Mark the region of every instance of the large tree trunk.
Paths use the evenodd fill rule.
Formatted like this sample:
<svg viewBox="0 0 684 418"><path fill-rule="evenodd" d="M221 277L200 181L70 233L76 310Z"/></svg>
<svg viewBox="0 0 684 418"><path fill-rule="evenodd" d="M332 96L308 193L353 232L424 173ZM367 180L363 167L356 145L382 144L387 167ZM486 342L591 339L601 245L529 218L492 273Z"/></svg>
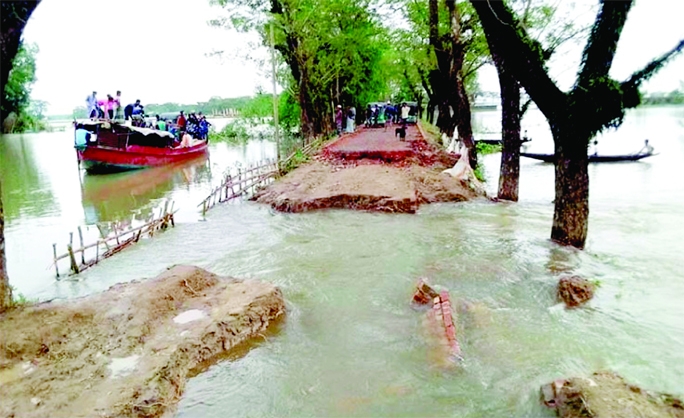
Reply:
<svg viewBox="0 0 684 418"><path fill-rule="evenodd" d="M2 200L2 189L0 183L0 313L4 312L7 308L11 306L12 300L12 293L6 269L5 251L4 228L4 216Z"/></svg>
<svg viewBox="0 0 684 418"><path fill-rule="evenodd" d="M309 89L308 74L305 67L302 66L300 75L299 86L299 102L301 110L300 119L300 127L302 136L307 142L316 136L316 131L314 122L315 120L315 112L313 108L313 104Z"/></svg>
<svg viewBox="0 0 684 418"><path fill-rule="evenodd" d="M4 101L5 97L4 93L13 61L18 51L23 30L32 13L39 4L40 0L17 1L0 1L0 53L1 57L0 74L0 106ZM12 295L6 268L4 230L4 215L2 203L2 192L0 186L0 312L4 311L12 304ZM0 121L4 120L4 115L0 115Z"/></svg>
<svg viewBox="0 0 684 418"><path fill-rule="evenodd" d="M520 151L521 142L520 133L520 86L513 74L506 69L500 59L494 58L497 69L501 93L502 115L502 140L503 144L500 171L498 191L498 198L503 200L518 201L519 191Z"/></svg>
<svg viewBox="0 0 684 418"><path fill-rule="evenodd" d="M587 145L591 138L578 138L573 129L568 129L568 124L559 125L558 123L550 122L552 133L554 138L556 159L555 164L555 205L551 239L563 245L570 245L580 249L584 248L588 230L589 202L589 185Z"/></svg>
<svg viewBox="0 0 684 418"><path fill-rule="evenodd" d="M461 39L461 26L460 17L456 5L455 0L446 0L446 4L449 11L451 43L451 58L448 72L449 78L450 101L455 110L452 120L452 124L458 127L459 138L468 150L469 161L471 168L475 169L477 165L477 152L473 136L470 105L463 77L463 65L465 57L465 47Z"/></svg>
<svg viewBox="0 0 684 418"><path fill-rule="evenodd" d="M473 136L471 118L472 118L469 100L465 88L463 81L460 75L461 71L458 70L456 85L457 90L457 94L455 99L457 107L453 120L458 129L459 140L463 143L468 150L469 161L471 168L475 169L477 166L477 152Z"/></svg>

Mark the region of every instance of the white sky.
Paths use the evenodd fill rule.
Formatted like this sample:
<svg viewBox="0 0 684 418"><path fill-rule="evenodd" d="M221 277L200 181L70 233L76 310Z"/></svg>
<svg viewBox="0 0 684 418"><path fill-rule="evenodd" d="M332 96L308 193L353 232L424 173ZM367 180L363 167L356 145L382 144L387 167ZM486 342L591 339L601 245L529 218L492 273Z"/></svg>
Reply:
<svg viewBox="0 0 684 418"><path fill-rule="evenodd" d="M211 96L232 97L254 94L259 86L269 91L270 83L267 77L271 66L244 59L247 55L267 57L267 50L255 47L258 37L208 26L207 22L221 11L208 5L210 0L43 0L28 23L24 35L24 41L37 43L40 49L37 59L37 78L31 98L49 102L48 114L69 114L74 107L84 105L86 96L95 89L100 99L121 89L125 104L140 98L143 104L168 102L189 103L208 100ZM623 79L654 57L673 47L679 39L684 38L684 26L681 22L684 6L679 0L637 0L630 14L622 35L611 75ZM572 86L584 41L578 45L558 52L550 65L552 74L564 89ZM680 55L644 86L646 91L669 91L679 88L684 81L684 56ZM483 90L499 91L495 70L491 67L482 71L479 81ZM574 7L567 11L581 20L593 21L593 15L587 12L587 4L596 4L596 0L577 0ZM214 50L226 50L223 60L204 55ZM556 0L556 4L569 4L561 0Z"/></svg>
<svg viewBox="0 0 684 418"><path fill-rule="evenodd" d="M684 36L684 25L681 18L684 13L684 3L679 0L636 0L630 12L620 39L610 75L620 81L626 79L635 71L640 69L653 59L673 48ZM557 81L560 88L567 91L574 84L586 38L580 38L575 44L571 42L555 53L549 64L551 76ZM642 91L651 92L668 92L680 88L684 82L684 54L680 53L649 81L643 84ZM554 4L565 8L564 12L576 18L574 23L580 26L593 23L596 15L589 11L598 4L598 0L575 0L571 3L567 0L548 0L549 4ZM488 66L479 73L480 86L484 90L499 92L497 73L494 66Z"/></svg>
<svg viewBox="0 0 684 418"><path fill-rule="evenodd" d="M24 35L25 42L35 42L40 49L37 59L37 78L31 98L49 102L48 114L70 113L75 106L85 106L85 98L95 89L100 100L120 89L125 104L140 98L143 104L168 102L191 103L208 100L211 96L232 97L254 94L258 86L267 88L270 84L257 64L240 58L252 51L249 42L259 41L257 35L248 35L209 26L207 22L221 10L210 6L207 0L42 0L27 25ZM214 50L226 50L223 59L204 56Z"/></svg>

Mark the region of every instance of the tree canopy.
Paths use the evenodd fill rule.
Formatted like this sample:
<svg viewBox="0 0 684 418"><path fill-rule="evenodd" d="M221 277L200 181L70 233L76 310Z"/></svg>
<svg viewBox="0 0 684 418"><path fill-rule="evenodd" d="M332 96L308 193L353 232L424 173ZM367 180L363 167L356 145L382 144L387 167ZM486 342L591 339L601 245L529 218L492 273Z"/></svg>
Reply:
<svg viewBox="0 0 684 418"><path fill-rule="evenodd" d="M289 69L289 74L279 79L280 83L299 105L300 125L303 135L308 138L332 131L334 105L364 107L367 102L385 99L389 95L383 63L389 46L386 30L382 27L370 1L332 0L322 2L311 0L213 0L212 3L223 7L227 15L212 21L215 25L232 27L242 31L255 30L260 33L264 45L271 45L269 25L273 25L274 35L273 43L281 59Z"/></svg>

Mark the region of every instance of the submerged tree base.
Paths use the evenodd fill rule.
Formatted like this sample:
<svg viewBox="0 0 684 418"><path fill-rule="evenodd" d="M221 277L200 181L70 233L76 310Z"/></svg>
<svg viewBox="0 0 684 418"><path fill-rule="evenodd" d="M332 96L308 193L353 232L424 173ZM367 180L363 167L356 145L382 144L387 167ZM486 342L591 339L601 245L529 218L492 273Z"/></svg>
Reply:
<svg viewBox="0 0 684 418"><path fill-rule="evenodd" d="M254 198L257 202L269 204L276 210L286 212L303 212L320 209L333 208L403 213L413 213L424 203L459 201L469 200L484 195L465 181L457 179L441 171L453 167L459 155L449 154L423 138L416 128L410 127L407 131L407 141L400 141L394 137L394 129L363 129L349 137L345 137L328 146L310 162L301 166L257 194Z"/></svg>
<svg viewBox="0 0 684 418"><path fill-rule="evenodd" d="M117 285L102 293L78 300L61 303L46 303L10 311L0 319L0 416L35 417L104 417L123 416L154 417L172 413L188 378L202 371L238 344L260 334L271 322L284 313L284 302L280 290L269 283L222 278L196 267L176 266L152 280Z"/></svg>
<svg viewBox="0 0 684 418"><path fill-rule="evenodd" d="M542 400L544 404L556 410L558 416L562 418L617 418L630 417L669 418L684 418L684 406L681 400L675 398L671 395L647 392L638 387L629 384L616 374L611 372L598 372L587 378L575 378L558 380L541 387Z"/></svg>

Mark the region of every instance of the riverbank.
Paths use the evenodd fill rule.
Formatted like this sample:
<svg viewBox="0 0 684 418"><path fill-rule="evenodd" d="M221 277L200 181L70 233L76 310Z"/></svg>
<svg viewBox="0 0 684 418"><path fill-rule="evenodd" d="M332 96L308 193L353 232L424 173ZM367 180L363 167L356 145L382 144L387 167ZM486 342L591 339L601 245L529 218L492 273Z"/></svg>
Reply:
<svg viewBox="0 0 684 418"><path fill-rule="evenodd" d="M285 312L284 301L280 290L271 284L252 280L245 281L217 276L207 271L192 266L175 266L154 279L117 285L102 293L78 300L61 303L46 303L13 310L0 319L0 334L3 338L0 352L0 416L42 417L129 416L160 416L174 410L188 378L202 372L233 347L259 334Z"/></svg>
<svg viewBox="0 0 684 418"><path fill-rule="evenodd" d="M360 128L357 132L343 136L325 147L309 162L299 167L257 194L254 198L257 202L268 204L276 210L284 212L303 212L320 209L335 208L401 213L415 213L421 204L471 200L485 195L480 188L466 180L460 179L442 171L454 167L460 156L446 152L431 138L415 125L407 128L405 142L397 137L396 126L385 129Z"/></svg>

